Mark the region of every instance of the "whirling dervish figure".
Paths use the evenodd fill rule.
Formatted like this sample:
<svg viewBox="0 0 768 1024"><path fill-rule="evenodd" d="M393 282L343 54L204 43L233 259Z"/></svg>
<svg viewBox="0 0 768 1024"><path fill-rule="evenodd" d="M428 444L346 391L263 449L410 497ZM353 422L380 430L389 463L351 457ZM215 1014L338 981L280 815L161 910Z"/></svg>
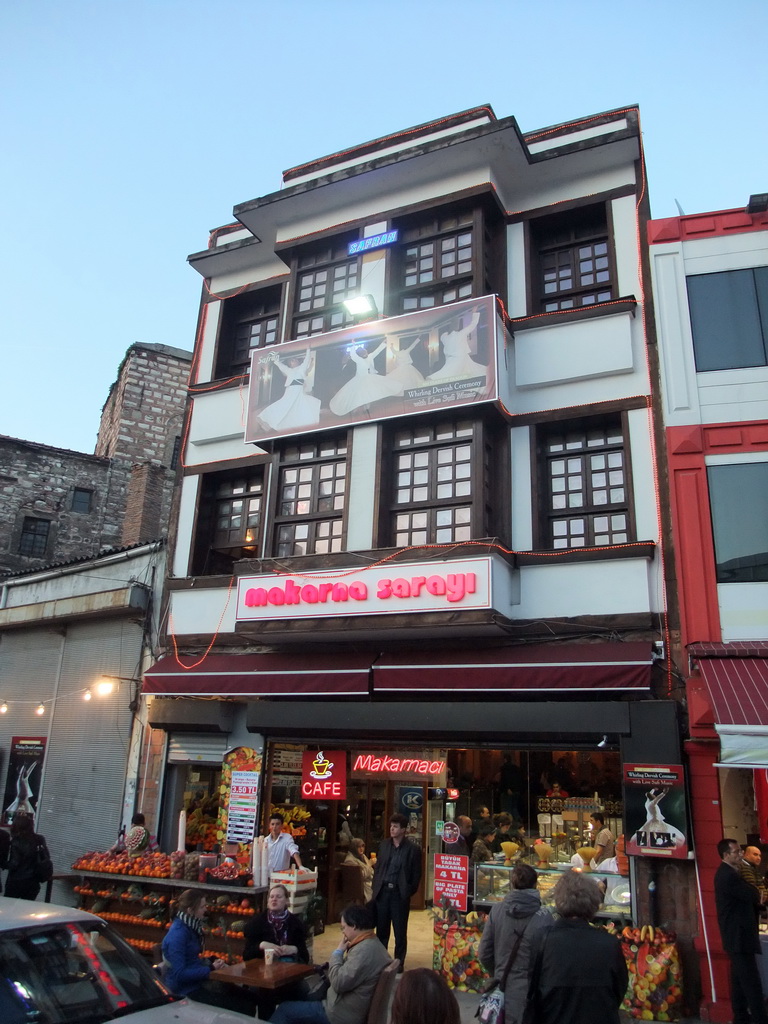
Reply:
<svg viewBox="0 0 768 1024"><path fill-rule="evenodd" d="M5 814L7 822L12 822L14 815L20 812L32 816L36 813L31 802L32 790L29 780L37 765L36 761L26 765L22 765L18 770L16 782L16 797L6 809Z"/></svg>
<svg viewBox="0 0 768 1024"><path fill-rule="evenodd" d="M280 360L276 353L271 353L268 359L285 378L285 390L280 398L266 407L258 416L263 423L274 430L315 425L319 423L321 402L306 391L307 379L311 372L313 360L312 352L308 349L303 360L297 355L290 356L284 361Z"/></svg>
<svg viewBox="0 0 768 1024"><path fill-rule="evenodd" d="M428 376L428 380L455 378L474 376L485 371L485 367L473 360L470 353L469 337L478 325L480 314L475 310L468 325L460 330L447 331L439 335L445 360L443 366Z"/></svg>
<svg viewBox="0 0 768 1024"><path fill-rule="evenodd" d="M417 336L411 344L404 348L397 347L398 342L393 340L388 342L388 349L394 360L394 367L387 372L385 379L392 395L401 394L407 389L418 387L424 383L423 374L414 366L411 356L413 350L423 339Z"/></svg>
<svg viewBox="0 0 768 1024"><path fill-rule="evenodd" d="M659 809L659 803L668 793L668 789L650 789L646 795L645 807L646 813L646 822L635 834L634 839L639 846L649 848L667 848L681 845L685 843L685 837L678 829L668 823Z"/></svg>
<svg viewBox="0 0 768 1024"><path fill-rule="evenodd" d="M331 412L338 416L344 416L359 408L380 400L393 397L392 386L387 382L387 378L378 373L373 364L374 360L386 347L385 339L370 353L361 345L352 345L348 350L348 355L355 365L355 376L344 384L331 399L329 405Z"/></svg>

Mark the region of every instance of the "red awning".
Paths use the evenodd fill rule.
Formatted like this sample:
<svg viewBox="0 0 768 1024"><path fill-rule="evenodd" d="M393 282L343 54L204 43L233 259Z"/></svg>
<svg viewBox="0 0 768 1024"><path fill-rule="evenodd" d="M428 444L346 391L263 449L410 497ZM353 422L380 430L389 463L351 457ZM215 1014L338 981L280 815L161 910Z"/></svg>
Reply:
<svg viewBox="0 0 768 1024"><path fill-rule="evenodd" d="M730 658L712 657L699 660L699 668L712 702L716 723L723 726L768 726L768 660L763 658Z"/></svg>
<svg viewBox="0 0 768 1024"><path fill-rule="evenodd" d="M559 691L594 693L649 689L652 654L650 643L605 643L555 646L525 646L439 653L424 652L386 655L373 665L373 692L410 691L536 692Z"/></svg>
<svg viewBox="0 0 768 1024"><path fill-rule="evenodd" d="M323 696L368 695L371 660L371 655L341 654L336 655L320 654L305 655L267 654L219 654L206 656L199 665L186 669L182 665L191 665L200 658L180 657L181 666L173 655L161 659L144 674L143 693L170 696L224 696L247 697L304 696L308 695Z"/></svg>

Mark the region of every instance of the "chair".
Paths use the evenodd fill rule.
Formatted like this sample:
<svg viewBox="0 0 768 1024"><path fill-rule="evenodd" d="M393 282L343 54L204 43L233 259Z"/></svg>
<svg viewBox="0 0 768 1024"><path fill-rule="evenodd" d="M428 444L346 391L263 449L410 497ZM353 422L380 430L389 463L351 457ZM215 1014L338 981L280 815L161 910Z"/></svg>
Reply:
<svg viewBox="0 0 768 1024"><path fill-rule="evenodd" d="M401 962L395 958L382 972L378 980L372 996L366 1019L366 1024L387 1024L389 1017L389 1009L397 978L397 973Z"/></svg>

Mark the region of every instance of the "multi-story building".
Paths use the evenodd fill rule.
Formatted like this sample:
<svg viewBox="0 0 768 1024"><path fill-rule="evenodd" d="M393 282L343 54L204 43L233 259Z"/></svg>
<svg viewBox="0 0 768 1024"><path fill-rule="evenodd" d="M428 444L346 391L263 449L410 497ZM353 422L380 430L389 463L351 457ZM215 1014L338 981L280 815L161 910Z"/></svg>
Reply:
<svg viewBox="0 0 768 1024"><path fill-rule="evenodd" d="M164 345L135 343L128 349L103 409L94 455L8 437L0 437L0 483L3 498L0 508L0 573L14 573L96 554L106 548L156 539L166 534L180 443L181 426L191 359L190 353Z"/></svg>
<svg viewBox="0 0 768 1024"><path fill-rule="evenodd" d="M745 208L650 221L649 236L657 324L681 630L682 664L685 670L690 739L687 743L701 920L697 942L707 969L701 972L711 1020L730 1020L728 967L722 951L714 907L713 876L719 862L714 844L723 836L743 842L768 843L768 422L768 195L753 195Z"/></svg>
<svg viewBox="0 0 768 1024"><path fill-rule="evenodd" d="M435 847L435 820L483 801L518 814L533 831L554 831L543 796L555 776L585 807L596 798L620 833L625 771L632 765L680 765L681 755L673 677L662 667L667 633L653 421L653 355L648 346L642 248L647 206L638 110L631 106L529 133L484 106L393 134L285 171L281 190L234 207L235 222L217 230L190 262L204 279L170 579L167 655L144 676L151 723L168 734L166 834L174 837L184 793L217 789L222 752L239 743L265 752L264 806L301 804L301 752L334 750L349 768L345 802L304 800L315 824L306 852L331 896L340 822L375 846L391 809L409 808L413 833L428 853ZM658 915L687 941L694 919L690 864L678 843L658 879ZM633 913L649 920L648 889L657 861L642 854L632 859ZM570 839L582 840L583 814L568 807L563 821ZM452 781L458 792L456 807L429 801ZM354 312L344 301L365 296L368 312Z"/></svg>
<svg viewBox="0 0 768 1024"><path fill-rule="evenodd" d="M88 849L107 849L138 806L152 818L156 803L154 779L139 778L139 756L147 714L138 694L142 669L155 659L165 567L167 526L192 353L158 345L137 344L129 348L103 410L95 456L9 438L0 439L3 497L0 515L0 557L6 572L0 578L0 822L6 826L18 808L35 811L37 828L47 836L57 872L67 872L76 856ZM69 890L56 882L55 898L66 901Z"/></svg>

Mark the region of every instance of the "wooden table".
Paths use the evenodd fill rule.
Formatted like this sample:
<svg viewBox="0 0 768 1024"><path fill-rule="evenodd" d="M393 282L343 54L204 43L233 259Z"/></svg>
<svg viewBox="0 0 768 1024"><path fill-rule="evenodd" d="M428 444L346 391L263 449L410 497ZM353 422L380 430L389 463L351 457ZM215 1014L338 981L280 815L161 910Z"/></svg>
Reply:
<svg viewBox="0 0 768 1024"><path fill-rule="evenodd" d="M275 961L268 967L262 958L248 961L212 970L208 979L230 984L251 986L264 989L277 989L314 973L314 966L305 964Z"/></svg>

